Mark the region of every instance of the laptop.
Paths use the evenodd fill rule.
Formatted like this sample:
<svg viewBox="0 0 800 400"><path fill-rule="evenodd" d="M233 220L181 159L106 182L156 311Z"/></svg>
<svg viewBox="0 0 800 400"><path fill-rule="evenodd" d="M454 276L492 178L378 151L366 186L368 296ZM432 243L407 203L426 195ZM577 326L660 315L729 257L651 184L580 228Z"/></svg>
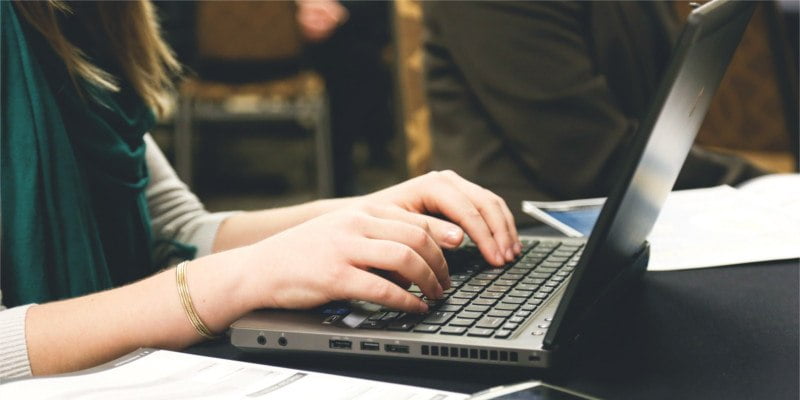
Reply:
<svg viewBox="0 0 800 400"><path fill-rule="evenodd" d="M441 300L429 302L430 310L428 314L406 314L364 302L336 302L309 311L259 310L246 315L231 326L231 343L245 351L278 351L311 352L405 359L442 360L482 364L547 368L552 366L562 349L569 346L586 331L609 315L621 295L639 280L647 265L649 249L646 239L683 164L715 92L753 12L754 3L731 0L714 0L695 9L688 18L647 118L643 120L616 173L617 178L590 236L586 238L520 237L525 245L522 256L502 268L489 268L475 247L468 244L445 253L451 273L452 286ZM409 290L422 296L418 288L413 285Z"/></svg>

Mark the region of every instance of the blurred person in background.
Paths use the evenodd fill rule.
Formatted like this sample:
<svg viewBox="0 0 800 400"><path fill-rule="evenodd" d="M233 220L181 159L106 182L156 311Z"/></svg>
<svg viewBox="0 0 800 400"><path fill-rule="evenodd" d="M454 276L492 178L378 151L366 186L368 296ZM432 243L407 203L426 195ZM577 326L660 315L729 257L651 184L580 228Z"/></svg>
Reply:
<svg viewBox="0 0 800 400"><path fill-rule="evenodd" d="M392 85L388 67L383 59L384 51L390 40L389 29L389 1L376 1L297 0L297 20L303 35L309 43L309 53L312 64L324 78L330 99L334 174L334 195L339 196L358 194L357 175L354 165L353 148L356 140L364 140L368 145L370 165L386 167L391 165L392 159L388 147L393 131L393 121L391 113Z"/></svg>
<svg viewBox="0 0 800 400"><path fill-rule="evenodd" d="M640 121L648 110L670 56L680 23L669 2L594 1L590 2L530 2L471 1L467 2L427 2L423 3L427 40L425 44L427 96L431 114L433 145L433 168L449 168L497 193L507 201L519 221L533 221L521 212L520 201L525 200L560 200L606 196L613 182L616 163L622 158ZM711 152L694 146L676 183L676 189L737 183L764 173L740 158Z"/></svg>

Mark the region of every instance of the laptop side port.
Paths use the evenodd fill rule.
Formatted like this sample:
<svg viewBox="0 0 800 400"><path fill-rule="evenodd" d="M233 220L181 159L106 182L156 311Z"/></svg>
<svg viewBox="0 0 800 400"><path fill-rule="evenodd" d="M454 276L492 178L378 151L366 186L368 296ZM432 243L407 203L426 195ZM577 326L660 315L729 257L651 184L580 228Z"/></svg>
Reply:
<svg viewBox="0 0 800 400"><path fill-rule="evenodd" d="M360 345L360 349L362 350L375 351L379 351L380 349L380 344L376 342L361 342Z"/></svg>
<svg viewBox="0 0 800 400"><path fill-rule="evenodd" d="M409 346L404 345L386 344L385 346L385 350L386 352L397 353L403 353L408 354L410 351Z"/></svg>
<svg viewBox="0 0 800 400"><path fill-rule="evenodd" d="M333 339L329 340L329 347L333 349L343 349L350 350L352 347L352 342L348 340L338 340Z"/></svg>

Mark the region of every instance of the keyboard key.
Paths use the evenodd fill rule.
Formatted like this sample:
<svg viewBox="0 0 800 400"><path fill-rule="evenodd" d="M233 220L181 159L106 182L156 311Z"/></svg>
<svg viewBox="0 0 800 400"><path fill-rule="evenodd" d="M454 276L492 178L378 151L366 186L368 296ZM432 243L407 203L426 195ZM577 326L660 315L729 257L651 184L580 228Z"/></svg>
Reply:
<svg viewBox="0 0 800 400"><path fill-rule="evenodd" d="M371 316L367 319L372 320L381 320L382 318L386 313L387 312L377 312L370 315Z"/></svg>
<svg viewBox="0 0 800 400"><path fill-rule="evenodd" d="M468 336L481 337L490 337L494 333L494 329L482 328L472 328L467 332Z"/></svg>
<svg viewBox="0 0 800 400"><path fill-rule="evenodd" d="M435 311L450 312L456 312L460 310L461 310L462 306L456 305L446 304L440 306L435 309Z"/></svg>
<svg viewBox="0 0 800 400"><path fill-rule="evenodd" d="M476 323L475 327L482 328L490 328L494 329L502 325L506 318L496 317L484 317Z"/></svg>
<svg viewBox="0 0 800 400"><path fill-rule="evenodd" d="M466 332L467 328L458 326L444 326L446 327L442 327L440 332L441 334L454 335L462 335Z"/></svg>
<svg viewBox="0 0 800 400"><path fill-rule="evenodd" d="M507 296L525 298L530 297L533 293L533 291L527 290L513 290L507 294L509 295Z"/></svg>
<svg viewBox="0 0 800 400"><path fill-rule="evenodd" d="M522 273L518 273L510 272L503 275L503 279L513 280L517 281L521 279L526 275Z"/></svg>
<svg viewBox="0 0 800 400"><path fill-rule="evenodd" d="M409 331L424 317L419 314L405 314L399 318L389 323L389 325L385 328L389 330L400 331Z"/></svg>
<svg viewBox="0 0 800 400"><path fill-rule="evenodd" d="M534 292L533 298L538 299L546 299L549 295L549 293L541 292L536 292L535 294Z"/></svg>
<svg viewBox="0 0 800 400"><path fill-rule="evenodd" d="M365 329L382 329L386 326L387 322L378 320L366 320L361 323L358 327L358 328Z"/></svg>
<svg viewBox="0 0 800 400"><path fill-rule="evenodd" d="M477 319L479 318L484 314L480 312L462 311L457 316L458 318L471 319Z"/></svg>
<svg viewBox="0 0 800 400"><path fill-rule="evenodd" d="M543 301L542 299L532 298L531 298L527 300L527 304L536 306L540 305Z"/></svg>
<svg viewBox="0 0 800 400"><path fill-rule="evenodd" d="M533 272L528 275L528 278L533 278L546 279L550 278L550 274L547 273Z"/></svg>
<svg viewBox="0 0 800 400"><path fill-rule="evenodd" d="M524 310L525 305L524 307L523 305L523 310L517 312L515 315L519 317L526 317L530 316L531 312L530 310ZM528 306L527 304L526 306Z"/></svg>
<svg viewBox="0 0 800 400"><path fill-rule="evenodd" d="M513 311L509 310L505 310L496 309L489 311L486 316L493 317L504 317L502 318L508 317L512 315Z"/></svg>
<svg viewBox="0 0 800 400"><path fill-rule="evenodd" d="M490 306L478 305L470 305L465 308L465 311L476 312L483 313L489 310Z"/></svg>
<svg viewBox="0 0 800 400"><path fill-rule="evenodd" d="M511 335L512 331L503 329L498 331L497 332L494 337L497 338L503 339L507 338Z"/></svg>
<svg viewBox="0 0 800 400"><path fill-rule="evenodd" d="M550 293L555 289L552 287L544 286L538 290L538 292L545 293Z"/></svg>
<svg viewBox="0 0 800 400"><path fill-rule="evenodd" d="M529 291L534 291L540 286L538 285L537 285L521 283L517 285L516 284L515 289Z"/></svg>
<svg viewBox="0 0 800 400"><path fill-rule="evenodd" d="M518 323L522 323L525 319L524 317L520 316L514 316L509 319L509 322Z"/></svg>
<svg viewBox="0 0 800 400"><path fill-rule="evenodd" d="M531 301L530 299L527 304L521 306L521 310L525 311L526 312L530 312L534 311L537 307L538 306L534 304L530 304L530 300Z"/></svg>
<svg viewBox="0 0 800 400"><path fill-rule="evenodd" d="M468 327L473 325L475 321L476 320L460 318L456 317L449 322L448 326L457 327Z"/></svg>
<svg viewBox="0 0 800 400"><path fill-rule="evenodd" d="M448 321L449 319L453 317L454 313L448 312L434 311L427 316L422 322L423 324L438 325L442 325Z"/></svg>
<svg viewBox="0 0 800 400"><path fill-rule="evenodd" d="M495 281L496 286L497 285L512 286L518 283L518 280L506 279L502 278Z"/></svg>
<svg viewBox="0 0 800 400"><path fill-rule="evenodd" d="M557 287L562 282L555 280L552 279L544 283L544 286L549 287Z"/></svg>
<svg viewBox="0 0 800 400"><path fill-rule="evenodd" d="M393 321L386 328L387 330L396 331L409 331L413 328L415 324L414 323Z"/></svg>
<svg viewBox="0 0 800 400"><path fill-rule="evenodd" d="M461 290L461 291L455 293L452 297L457 298L466 299L470 300L476 296L477 294L476 292L472 292L466 291Z"/></svg>
<svg viewBox="0 0 800 400"><path fill-rule="evenodd" d="M481 299L499 299L503 297L504 295L503 293L493 292L488 292L488 291L483 293L478 297Z"/></svg>
<svg viewBox="0 0 800 400"><path fill-rule="evenodd" d="M563 263L559 262L551 261L548 257L548 260L542 262L537 270L540 268L550 268L557 269L561 267Z"/></svg>
<svg viewBox="0 0 800 400"><path fill-rule="evenodd" d="M497 301L496 299L488 298L478 298L472 302L472 304L477 305L490 306L494 305Z"/></svg>
<svg viewBox="0 0 800 400"><path fill-rule="evenodd" d="M525 303L526 298L517 297L513 297L509 295L508 295L502 299L502 302L505 303L516 304L520 304Z"/></svg>
<svg viewBox="0 0 800 400"><path fill-rule="evenodd" d="M479 286L484 287L489 285L490 284L492 280L486 279L482 279L472 278L468 283L468 285L475 286Z"/></svg>
<svg viewBox="0 0 800 400"><path fill-rule="evenodd" d="M513 286L493 284L495 285L490 286L485 290L489 292L494 292L503 293L507 292Z"/></svg>
<svg viewBox="0 0 800 400"><path fill-rule="evenodd" d="M477 293L482 291L484 287L478 286L466 285L459 290L463 292L468 292Z"/></svg>
<svg viewBox="0 0 800 400"><path fill-rule="evenodd" d="M426 333L436 333L440 328L439 326L435 325L420 324L415 327L413 331L415 332Z"/></svg>
<svg viewBox="0 0 800 400"><path fill-rule="evenodd" d="M399 317L401 313L399 312L389 311L391 312L386 312L384 316L381 319L381 320L386 321L394 320L395 318Z"/></svg>
<svg viewBox="0 0 800 400"><path fill-rule="evenodd" d="M470 300L450 297L451 298L446 299L443 305L453 305L462 306L468 303L469 301Z"/></svg>
<svg viewBox="0 0 800 400"><path fill-rule="evenodd" d="M516 329L519 325L518 323L508 322L503 325L503 329L506 330L512 330Z"/></svg>
<svg viewBox="0 0 800 400"><path fill-rule="evenodd" d="M519 309L520 305L515 303L513 303L501 302L495 306L495 309L500 310L515 311L518 307Z"/></svg>
<svg viewBox="0 0 800 400"><path fill-rule="evenodd" d="M533 278L529 276L525 278L524 278L522 282L522 283L535 285L539 285L545 282L546 280L547 279L537 278Z"/></svg>
<svg viewBox="0 0 800 400"><path fill-rule="evenodd" d="M491 273L488 271L480 273L475 276L475 279L488 280L492 280L496 278L498 273L502 271L503 270L499 270L499 272L497 273Z"/></svg>

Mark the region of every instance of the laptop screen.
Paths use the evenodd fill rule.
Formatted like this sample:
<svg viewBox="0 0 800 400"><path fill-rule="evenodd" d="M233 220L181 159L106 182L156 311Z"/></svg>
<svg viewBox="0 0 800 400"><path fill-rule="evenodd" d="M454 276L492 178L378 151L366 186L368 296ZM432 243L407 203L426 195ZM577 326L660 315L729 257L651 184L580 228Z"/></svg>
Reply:
<svg viewBox="0 0 800 400"><path fill-rule="evenodd" d="M717 0L708 3L692 12L677 43L671 61L649 113L626 152L626 158L617 172L618 182L611 192L591 234L582 258L568 286L545 339L545 345L551 347L565 340L573 339L604 299L618 294L633 271L635 258L645 250L645 241L657 218L660 210L675 182L708 108L753 11L754 3L735 1Z"/></svg>

